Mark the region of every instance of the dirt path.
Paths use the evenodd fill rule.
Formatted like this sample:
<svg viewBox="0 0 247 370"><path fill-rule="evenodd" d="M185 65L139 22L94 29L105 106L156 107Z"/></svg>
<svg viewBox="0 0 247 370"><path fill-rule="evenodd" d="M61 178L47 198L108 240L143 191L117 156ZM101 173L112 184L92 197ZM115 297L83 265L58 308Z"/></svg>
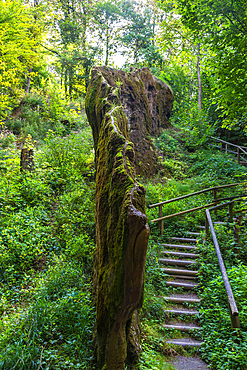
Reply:
<svg viewBox="0 0 247 370"><path fill-rule="evenodd" d="M190 358L192 357L176 356L171 362L171 364L173 364L177 370L205 370L209 369L209 368L205 362L200 359L196 357Z"/></svg>

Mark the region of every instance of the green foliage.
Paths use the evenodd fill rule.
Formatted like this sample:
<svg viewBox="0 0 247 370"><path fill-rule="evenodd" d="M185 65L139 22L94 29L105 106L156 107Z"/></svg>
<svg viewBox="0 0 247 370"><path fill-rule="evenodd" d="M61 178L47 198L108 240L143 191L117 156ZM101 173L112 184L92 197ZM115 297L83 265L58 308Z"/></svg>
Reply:
<svg viewBox="0 0 247 370"><path fill-rule="evenodd" d="M202 264L204 274L202 292L203 306L200 312L200 319L203 325L203 336L204 342L201 351L203 357L210 361L216 370L221 369L229 370L242 369L247 365L246 356L247 320L246 313L247 303L246 299L247 295L247 267L241 263L229 268L227 273L239 311L241 326L241 334L231 329L231 323L229 311L227 304L227 298L224 284L217 265L215 253L210 258L213 263L208 260L209 256L207 253L206 257L207 265L206 270ZM234 263L234 253L230 253L230 250L223 250L224 259L231 267ZM246 254L246 247L242 254ZM212 275L212 269L214 272L214 278Z"/></svg>
<svg viewBox="0 0 247 370"><path fill-rule="evenodd" d="M246 174L246 169L231 158L231 157L221 153L212 154L211 152L203 150L198 150L197 152L191 155L189 160L191 163L189 174L194 175L199 175L202 182L207 186L211 186L220 182L228 179L228 183L235 180L240 182L245 180Z"/></svg>
<svg viewBox="0 0 247 370"><path fill-rule="evenodd" d="M60 201L54 219L54 230L59 236L59 244L62 249L63 247L64 252L68 259L81 261L79 262L84 264L85 267L89 272L92 267L92 256L94 249L94 237L95 233L94 220L94 187L87 186L82 179L82 182L71 187L66 194L60 195Z"/></svg>
<svg viewBox="0 0 247 370"><path fill-rule="evenodd" d="M120 24L122 19L121 14L119 3L105 0L99 1L96 5L95 18L97 22L99 29L98 28L100 40L104 43L105 47L105 65L108 65L112 56L117 50L118 40L120 28Z"/></svg>
<svg viewBox="0 0 247 370"><path fill-rule="evenodd" d="M163 131L163 133L156 139L155 144L156 146L162 154L162 157L159 158L161 163L166 169L173 178L178 179L183 179L186 175L186 164L181 160L183 156L182 150L180 145L178 141L171 132Z"/></svg>
<svg viewBox="0 0 247 370"><path fill-rule="evenodd" d="M94 318L94 308L90 303L88 285L80 265L71 263L64 260L60 260L55 267L51 267L40 281L34 293L33 303L28 310L23 310L14 315L10 316L2 325L1 329L3 333L0 340L0 369L17 369L21 370L30 369L88 369L91 359L93 353L92 348L91 335Z"/></svg>
<svg viewBox="0 0 247 370"><path fill-rule="evenodd" d="M125 49L121 52L126 58L125 67L132 65L139 67L147 66L150 67L160 67L163 63L163 58L156 44L156 36L154 30L156 22L156 15L151 7L143 3L127 0L120 1L120 6L123 19L123 26L119 37L120 45Z"/></svg>
<svg viewBox="0 0 247 370"><path fill-rule="evenodd" d="M65 184L69 185L77 179L89 176L93 176L94 169L93 166L94 161L93 142L91 135L89 135L90 129L86 128L81 134L72 133L66 137L60 136L58 132L48 131L45 141L46 145L45 151L41 153L38 159L43 168L47 168L47 172L46 172L49 184L54 188L52 189L59 191Z"/></svg>
<svg viewBox="0 0 247 370"><path fill-rule="evenodd" d="M162 80L170 86L173 92L174 96L174 103L172 113L173 117L175 114L176 119L183 123L182 117L188 119L184 112L191 108L192 103L195 101L195 97L193 100L192 96L196 97L196 91L195 86L190 82L193 78L193 72L191 75L191 71L186 68L188 66L181 65L171 61L168 65L163 66L162 70L157 77Z"/></svg>
<svg viewBox="0 0 247 370"><path fill-rule="evenodd" d="M206 73L215 80L212 87L213 93L213 97L212 102L217 105L225 126L229 127L237 125L242 125L246 126L246 91L242 88L246 81L246 69L244 63L244 57L247 48L246 37L247 18L246 15L246 5L245 1L232 2L225 0L219 0L212 3L202 0L193 1L187 0L178 0L179 7L182 17L182 21L194 34L194 39L203 44L205 49L204 64Z"/></svg>
<svg viewBox="0 0 247 370"><path fill-rule="evenodd" d="M51 130L62 133L70 133L71 130L79 129L84 126L85 120L81 111L80 103L76 101L72 103L65 101L58 86L54 85L53 87L49 87L44 91L39 91L24 95L20 108L20 114L15 118L11 116L5 121L5 126L12 131L16 135L21 135L24 139L27 135L31 135L33 139L43 141L46 136L48 131Z"/></svg>
<svg viewBox="0 0 247 370"><path fill-rule="evenodd" d="M32 67L38 62L37 46L39 43L42 33L42 27L39 21L34 19L31 8L19 0L0 0L0 54L1 58L0 69L0 122L5 119L9 111L18 101L24 94L23 88L27 81L27 77L33 77Z"/></svg>
<svg viewBox="0 0 247 370"><path fill-rule="evenodd" d="M1 282L8 285L8 289L10 289L17 284L19 279L31 271L42 269L46 259L49 258L49 254L56 249L56 244L55 239L50 233L51 231L48 226L49 219L45 209L40 208L30 208L28 207L24 210L10 215L4 219L1 219L0 230L0 259L1 263L0 276Z"/></svg>
<svg viewBox="0 0 247 370"><path fill-rule="evenodd" d="M167 363L166 358L155 351L145 346L144 349L140 362L140 370L151 370L149 369L156 370L161 370L159 369L168 370L173 370L176 368L171 364Z"/></svg>
<svg viewBox="0 0 247 370"><path fill-rule="evenodd" d="M85 129L79 133L72 133L66 137L62 137L59 132L49 131L45 142L34 155L35 167L33 172L20 172L20 153L13 144L0 151L0 210L1 214L0 225L0 254L1 266L0 273L1 287L0 291L1 297L0 312L4 316L0 329L0 369L88 369L93 355L92 342L92 334L94 318L94 309L90 301L91 284L88 279L91 272L94 248L94 185L91 181L93 170L92 136L89 129ZM35 110L40 115L43 108L43 99L29 95L28 110ZM30 135L26 140L32 141Z"/></svg>
<svg viewBox="0 0 247 370"><path fill-rule="evenodd" d="M0 147L4 149L10 146L12 145L10 144L13 144L16 139L14 135L11 133L7 133L1 132L0 135Z"/></svg>

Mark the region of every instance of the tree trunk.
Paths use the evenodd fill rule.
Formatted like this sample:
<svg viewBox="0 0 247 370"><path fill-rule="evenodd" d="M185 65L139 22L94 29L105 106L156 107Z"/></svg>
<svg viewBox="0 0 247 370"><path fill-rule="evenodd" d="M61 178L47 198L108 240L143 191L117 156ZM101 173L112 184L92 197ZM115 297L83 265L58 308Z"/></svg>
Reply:
<svg viewBox="0 0 247 370"><path fill-rule="evenodd" d="M31 79L30 74L32 72L32 68L29 68L28 73L27 84L26 89L26 93L29 93L30 89L30 83Z"/></svg>
<svg viewBox="0 0 247 370"><path fill-rule="evenodd" d="M27 149L23 148L21 151L21 157L20 164L20 168L22 172L25 171L33 171L34 167L34 158L33 160L34 153L33 149Z"/></svg>
<svg viewBox="0 0 247 370"><path fill-rule="evenodd" d="M198 98L199 108L199 112L201 111L202 101L202 88L201 83L200 66L200 43L198 43L197 48L198 46L197 53L197 68L198 84Z"/></svg>
<svg viewBox="0 0 247 370"><path fill-rule="evenodd" d="M73 68L72 65L69 69L69 95L70 99L72 99L73 83Z"/></svg>
<svg viewBox="0 0 247 370"><path fill-rule="evenodd" d="M109 55L109 28L107 24L107 28L106 41L106 56L105 63L106 67L108 65Z"/></svg>

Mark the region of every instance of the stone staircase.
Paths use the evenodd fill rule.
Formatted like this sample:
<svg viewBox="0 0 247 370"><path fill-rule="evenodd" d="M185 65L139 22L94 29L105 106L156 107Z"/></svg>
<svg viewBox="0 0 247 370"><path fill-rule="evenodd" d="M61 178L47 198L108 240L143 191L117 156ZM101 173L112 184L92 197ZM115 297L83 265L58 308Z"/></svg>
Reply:
<svg viewBox="0 0 247 370"><path fill-rule="evenodd" d="M170 238L171 243L163 244L164 249L162 252L163 257L159 259L160 264L162 264L162 271L167 275L166 280L166 285L172 288L173 292L170 296L164 297L163 298L167 303L167 307L165 311L166 321L163 327L172 331L178 331L182 334L177 335L180 337L167 340L167 342L186 347L198 347L203 342L192 337L194 332L200 330L195 317L199 314L198 307L200 300L194 289L198 286L197 278L198 272L198 264L197 259L199 256L196 252L196 247L197 241L196 237L200 235L199 233L187 233L191 236L185 238L177 237ZM171 333L171 336L177 332Z"/></svg>

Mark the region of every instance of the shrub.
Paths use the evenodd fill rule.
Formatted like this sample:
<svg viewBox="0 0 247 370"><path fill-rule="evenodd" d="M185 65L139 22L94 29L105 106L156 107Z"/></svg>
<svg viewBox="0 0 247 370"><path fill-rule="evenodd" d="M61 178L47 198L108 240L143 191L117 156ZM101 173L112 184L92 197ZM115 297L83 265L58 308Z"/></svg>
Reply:
<svg viewBox="0 0 247 370"><path fill-rule="evenodd" d="M88 289L88 284L84 276L83 271L78 264L74 264L61 259L55 267L50 268L36 289L34 298L34 302L29 309L21 311L9 318L11 321L5 321L4 328L5 330L0 340L0 369L8 370L16 369L20 370L33 369L88 369L90 364L93 352L91 339L94 320L94 308L90 303L90 299Z"/></svg>

